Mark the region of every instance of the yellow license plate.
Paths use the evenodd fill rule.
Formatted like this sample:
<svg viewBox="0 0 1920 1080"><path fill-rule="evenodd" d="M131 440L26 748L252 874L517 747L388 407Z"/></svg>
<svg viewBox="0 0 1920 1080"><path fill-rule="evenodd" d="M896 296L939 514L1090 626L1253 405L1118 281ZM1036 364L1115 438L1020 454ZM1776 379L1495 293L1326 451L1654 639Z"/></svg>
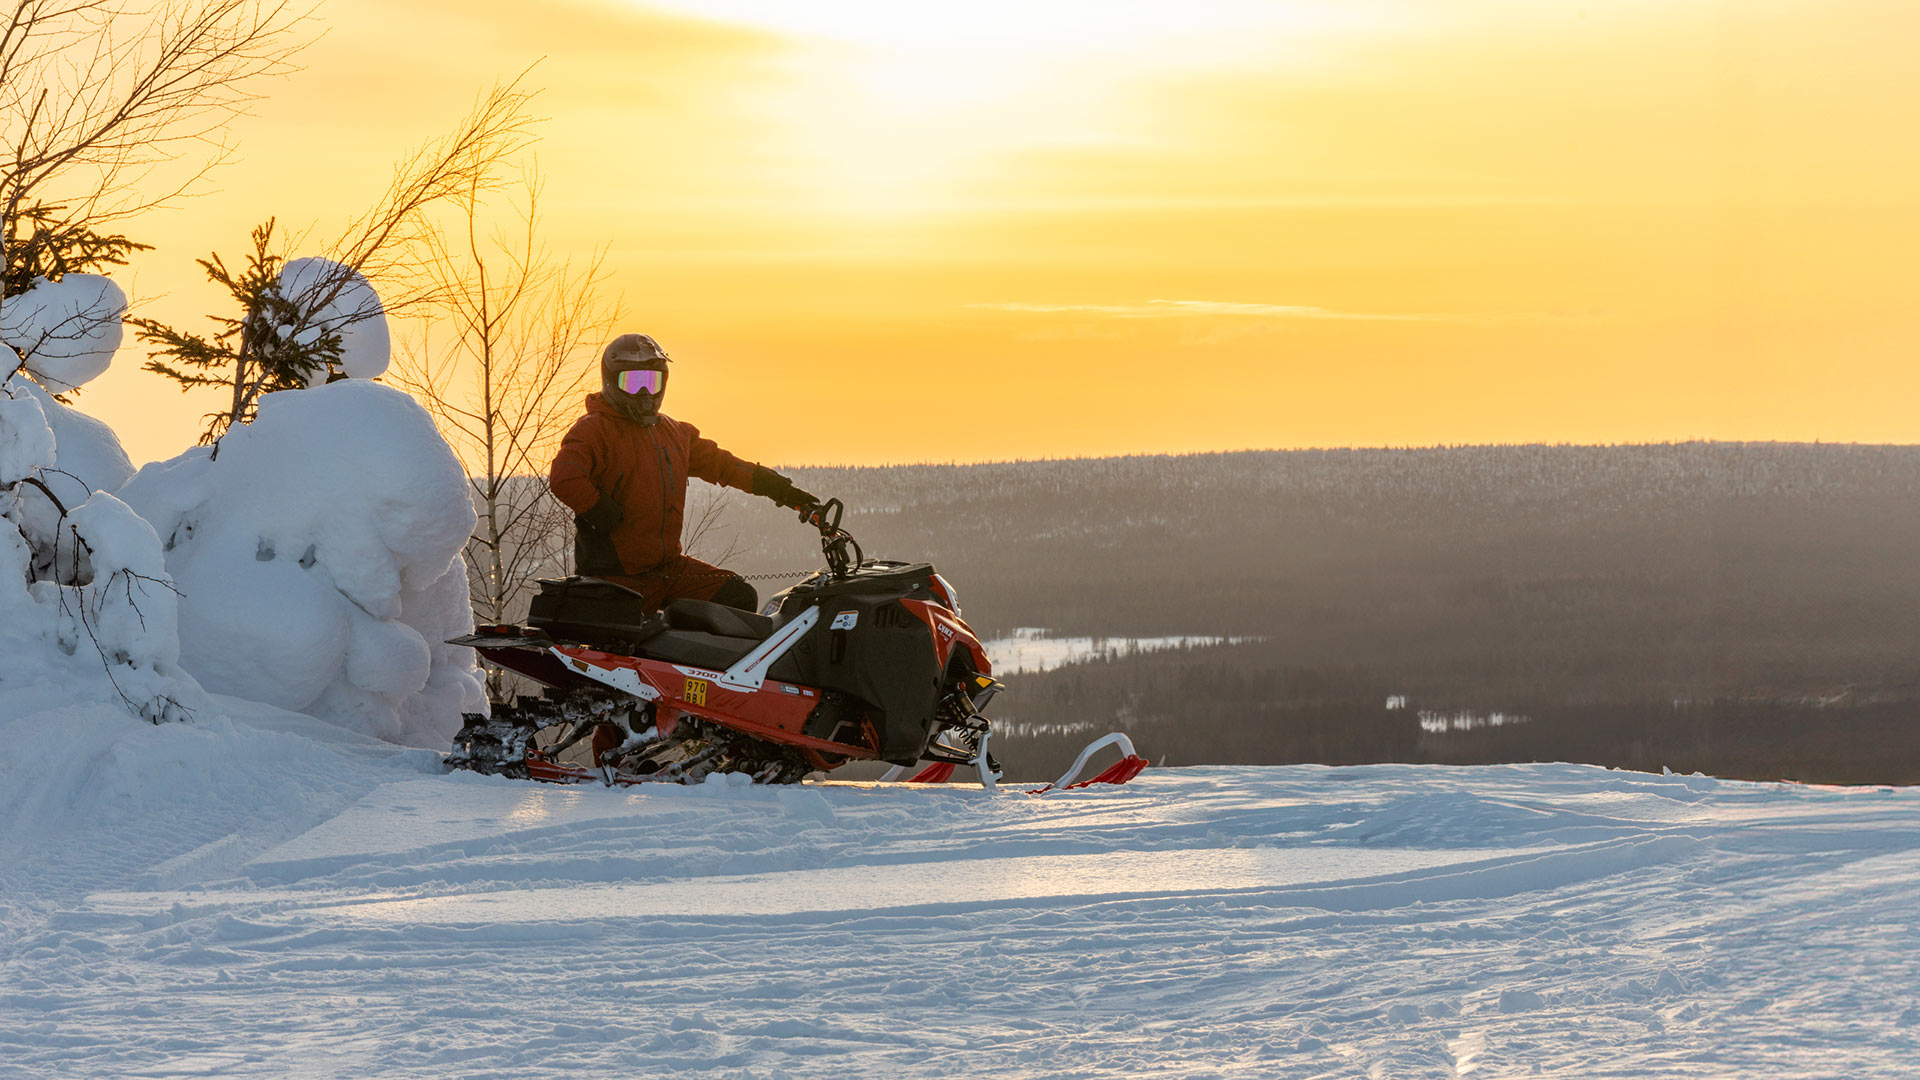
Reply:
<svg viewBox="0 0 1920 1080"><path fill-rule="evenodd" d="M706 705L709 684L706 680L689 678L685 683L683 699L690 704L699 705Z"/></svg>

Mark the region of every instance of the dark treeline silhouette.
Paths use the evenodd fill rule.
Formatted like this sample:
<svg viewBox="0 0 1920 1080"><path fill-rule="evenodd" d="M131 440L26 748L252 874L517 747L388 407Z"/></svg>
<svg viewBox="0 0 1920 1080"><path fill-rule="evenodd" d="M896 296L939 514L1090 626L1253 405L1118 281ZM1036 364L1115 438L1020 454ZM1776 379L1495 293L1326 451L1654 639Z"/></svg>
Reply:
<svg viewBox="0 0 1920 1080"><path fill-rule="evenodd" d="M1690 443L1615 447L1522 446L1242 453L941 466L793 469L803 487L848 502L847 523L872 556L933 560L956 585L970 623L990 637L1024 625L1098 636L1259 635L1261 643L1146 656L1015 678L995 713L1008 722L1000 756L1034 776L1056 767L1090 734L1115 726L1138 732L1143 752L1175 763L1569 760L1762 778L1863 781L1920 780L1920 559L1920 448L1846 445ZM731 512L748 573L817 565L818 551L790 516L745 499ZM1419 714L1523 714L1528 721L1439 733L1420 727Z"/></svg>
<svg viewBox="0 0 1920 1080"><path fill-rule="evenodd" d="M1476 669L1462 670L1450 689L1445 678L1427 678L1431 696L1393 693L1403 672L1389 668L1295 666L1256 646L1223 646L1089 663L1014 679L1017 692L995 711L1003 737L999 755L1018 775L1039 777L1057 770L1086 742L1109 728L1126 729L1147 756L1167 765L1226 764L1419 762L1478 764L1524 761L1577 761L1648 771L1667 769L1749 779L1787 779L1831 783L1915 783L1920 781L1920 713L1913 701L1840 696L1828 701L1730 697L1712 700L1580 700L1480 686Z"/></svg>

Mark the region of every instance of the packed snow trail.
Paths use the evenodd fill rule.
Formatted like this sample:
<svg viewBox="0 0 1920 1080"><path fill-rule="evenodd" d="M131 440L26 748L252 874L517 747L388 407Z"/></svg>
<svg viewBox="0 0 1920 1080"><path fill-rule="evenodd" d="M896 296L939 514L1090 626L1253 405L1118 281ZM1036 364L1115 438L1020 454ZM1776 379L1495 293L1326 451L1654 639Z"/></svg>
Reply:
<svg viewBox="0 0 1920 1080"><path fill-rule="evenodd" d="M768 790L728 782L610 791L436 773L431 754L398 750L295 715L225 700L232 718L154 728L91 706L0 719L11 753L0 766L0 1076L525 1077L596 1075L1117 1077L1910 1076L1920 1034L1920 791L1745 784L1558 765L1463 768L1414 766L1152 769L1127 786L1036 797L975 788L837 783Z"/></svg>

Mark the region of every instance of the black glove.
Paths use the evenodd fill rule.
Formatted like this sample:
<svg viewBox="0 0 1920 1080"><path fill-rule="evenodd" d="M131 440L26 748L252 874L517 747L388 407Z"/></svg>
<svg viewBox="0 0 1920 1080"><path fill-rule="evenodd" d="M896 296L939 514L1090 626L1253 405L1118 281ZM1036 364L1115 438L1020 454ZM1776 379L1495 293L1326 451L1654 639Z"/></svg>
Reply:
<svg viewBox="0 0 1920 1080"><path fill-rule="evenodd" d="M624 518L624 511L611 494L602 496L588 512L577 516L577 522L609 535Z"/></svg>
<svg viewBox="0 0 1920 1080"><path fill-rule="evenodd" d="M753 494L767 498L784 507L802 510L818 502L815 496L794 485L790 479L762 466L755 465L753 477Z"/></svg>

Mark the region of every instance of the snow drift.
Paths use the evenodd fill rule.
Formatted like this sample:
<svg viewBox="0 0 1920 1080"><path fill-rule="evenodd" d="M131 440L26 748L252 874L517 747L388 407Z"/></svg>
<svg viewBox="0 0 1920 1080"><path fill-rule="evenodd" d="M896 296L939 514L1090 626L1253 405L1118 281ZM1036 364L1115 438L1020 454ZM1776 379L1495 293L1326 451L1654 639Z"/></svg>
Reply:
<svg viewBox="0 0 1920 1080"><path fill-rule="evenodd" d="M1286 1078L1579 1076L1910 1077L1920 1014L1920 936L1911 899L1920 881L1920 792L1727 782L1563 765L1151 769L1129 786L1035 798L965 785L812 784L775 790L730 782L618 790L540 786L434 769L436 759L261 706L234 705L229 718L154 728L100 706L0 722L0 1075L61 1076L704 1077Z"/></svg>

